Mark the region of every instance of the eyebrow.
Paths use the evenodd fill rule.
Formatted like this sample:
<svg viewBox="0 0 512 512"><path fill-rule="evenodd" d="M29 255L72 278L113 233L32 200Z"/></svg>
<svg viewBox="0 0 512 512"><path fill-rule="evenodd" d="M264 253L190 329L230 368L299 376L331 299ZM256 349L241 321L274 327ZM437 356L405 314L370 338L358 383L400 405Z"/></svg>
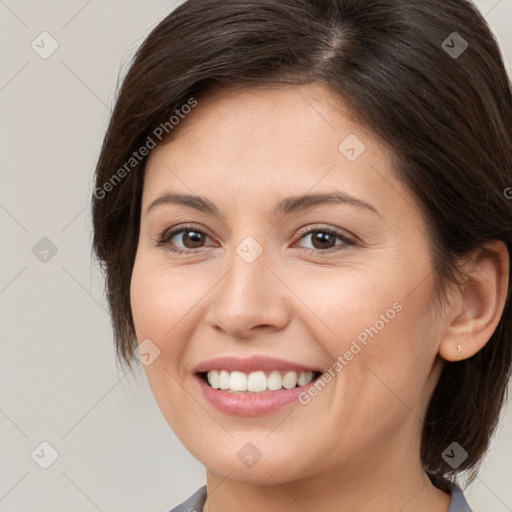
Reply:
<svg viewBox="0 0 512 512"><path fill-rule="evenodd" d="M348 194L339 192L332 193L310 194L285 197L273 210L273 214L283 216L292 212L304 211L311 208L327 204L348 204L371 212L383 218L376 208L362 200ZM204 197L192 195L167 192L153 200L147 208L145 213L148 213L159 204L177 204L187 206L209 214L212 214L222 219L224 219L216 205Z"/></svg>

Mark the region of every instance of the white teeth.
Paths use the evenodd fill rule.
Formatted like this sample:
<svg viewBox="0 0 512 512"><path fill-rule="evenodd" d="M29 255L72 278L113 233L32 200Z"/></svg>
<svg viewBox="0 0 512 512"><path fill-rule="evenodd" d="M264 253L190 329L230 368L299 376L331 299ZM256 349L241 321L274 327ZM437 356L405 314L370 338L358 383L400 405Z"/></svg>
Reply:
<svg viewBox="0 0 512 512"><path fill-rule="evenodd" d="M297 383L297 373L293 371L286 373L282 380L282 386L287 389L291 389L296 387Z"/></svg>
<svg viewBox="0 0 512 512"><path fill-rule="evenodd" d="M292 389L297 386L303 386L313 381L313 372L298 372L293 371L281 372L274 370L267 374L263 371L256 371L248 374L238 371L229 372L225 370L212 370L207 373L207 378L209 383L212 388L226 390L229 392L243 392L247 391L257 393L267 391L275 391L283 388L288 389Z"/></svg>
<svg viewBox="0 0 512 512"><path fill-rule="evenodd" d="M230 377L229 388L234 391L247 391L247 375L244 373L236 371L232 371Z"/></svg>
<svg viewBox="0 0 512 512"><path fill-rule="evenodd" d="M281 389L282 385L282 378L280 372L276 371L272 371L267 378L267 389L272 391Z"/></svg>
<svg viewBox="0 0 512 512"><path fill-rule="evenodd" d="M217 389L220 387L219 382L220 380L219 373L217 370L213 370L209 372L208 373L208 380L212 388Z"/></svg>
<svg viewBox="0 0 512 512"><path fill-rule="evenodd" d="M267 379L265 373L262 371L256 371L258 372L253 372L249 374L247 381L247 390L253 392L261 392L267 390Z"/></svg>
<svg viewBox="0 0 512 512"><path fill-rule="evenodd" d="M230 375L228 371L222 370L219 375L219 380L218 384L220 389L223 390L228 390L230 386Z"/></svg>

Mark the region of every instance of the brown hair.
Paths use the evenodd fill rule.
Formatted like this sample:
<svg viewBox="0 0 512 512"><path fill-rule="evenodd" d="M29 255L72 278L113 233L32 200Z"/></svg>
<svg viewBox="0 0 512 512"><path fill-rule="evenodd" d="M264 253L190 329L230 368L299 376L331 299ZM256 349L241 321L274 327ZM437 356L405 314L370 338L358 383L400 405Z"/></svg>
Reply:
<svg viewBox="0 0 512 512"><path fill-rule="evenodd" d="M151 32L137 52L120 89L96 169L96 187L92 202L94 233L93 248L104 269L118 358L131 368L136 343L129 292L138 236L145 158L139 156L160 125L169 127L169 117L194 97L218 84L245 86L278 83L302 84L320 80L347 102L358 121L382 139L393 156L396 173L414 195L429 226L433 263L440 290L456 277L458 259L491 239L503 240L512 254L512 201L506 197L512 183L512 89L496 39L476 6L465 0L188 0L166 17ZM509 275L508 298L499 324L487 345L470 359L446 363L429 405L423 432L421 458L426 471L436 486L446 490L458 473L468 470L470 479L474 478L497 424L511 371L512 351L512 312ZM468 457L456 470L443 461L442 452L455 440L468 452Z"/></svg>

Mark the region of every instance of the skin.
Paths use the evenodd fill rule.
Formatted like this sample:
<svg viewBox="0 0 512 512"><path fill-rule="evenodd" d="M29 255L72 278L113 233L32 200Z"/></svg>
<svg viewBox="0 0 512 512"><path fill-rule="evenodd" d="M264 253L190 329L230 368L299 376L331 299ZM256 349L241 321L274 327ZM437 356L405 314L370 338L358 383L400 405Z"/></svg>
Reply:
<svg viewBox="0 0 512 512"><path fill-rule="evenodd" d="M215 90L199 98L198 106L176 127L169 141L151 151L145 173L139 240L131 283L131 303L138 342L148 338L160 349L160 355L144 370L165 419L185 446L207 469L208 499L204 511L358 511L447 512L451 497L430 484L420 462L420 434L425 411L445 360L468 358L485 344L495 328L504 305L508 263L505 246L496 243L494 260L476 253L466 286L450 290L450 306L435 308L433 267L429 256L426 226L417 203L394 174L386 147L354 121L344 104L320 83L307 85ZM398 302L403 308L306 406L295 402L270 415L246 419L219 412L204 399L191 371L199 362L224 354L237 356L268 355L327 369L350 348L352 341ZM286 196L335 191L349 194L372 205L379 214L348 204L327 204L281 217L271 210ZM148 205L165 191L204 196L218 207L220 215L206 213L180 204L162 203L147 212ZM315 245L310 229L334 228L357 242L353 247L334 237L332 244ZM188 225L208 232L198 243L181 232L164 246L156 245L160 233ZM337 147L350 134L355 134L367 147L355 161L349 161ZM240 257L235 248L249 235L262 247L262 254L251 264ZM248 469L236 455L246 443L254 444L263 457ZM170 246L191 251L187 255L170 252ZM316 255L307 250L316 248L325 251Z"/></svg>

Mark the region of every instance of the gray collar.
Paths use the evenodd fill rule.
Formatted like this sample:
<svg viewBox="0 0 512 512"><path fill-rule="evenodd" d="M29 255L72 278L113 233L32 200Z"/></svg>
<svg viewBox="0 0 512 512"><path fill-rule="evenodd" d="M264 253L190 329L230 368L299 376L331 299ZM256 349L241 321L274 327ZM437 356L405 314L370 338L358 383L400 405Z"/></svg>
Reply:
<svg viewBox="0 0 512 512"><path fill-rule="evenodd" d="M200 488L191 496L187 500L171 510L170 512L202 512L202 509L206 501L207 494L206 489L206 484ZM456 486L452 486L451 502L448 512L473 512L466 500L461 489Z"/></svg>

